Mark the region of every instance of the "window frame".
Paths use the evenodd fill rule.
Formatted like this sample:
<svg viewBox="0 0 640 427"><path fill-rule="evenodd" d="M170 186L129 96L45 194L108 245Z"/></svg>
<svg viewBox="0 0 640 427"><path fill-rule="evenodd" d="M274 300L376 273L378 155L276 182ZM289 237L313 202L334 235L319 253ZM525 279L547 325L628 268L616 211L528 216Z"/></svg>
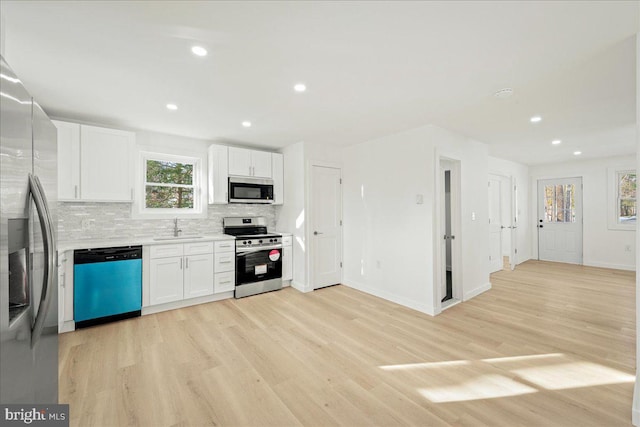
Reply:
<svg viewBox="0 0 640 427"><path fill-rule="evenodd" d="M608 192L608 229L613 230L632 231L636 231L636 223L621 223L619 219L620 190L619 185L619 177L621 174L632 173L637 175L636 169L632 167L616 167L614 168L608 168L609 191ZM636 206L637 204L637 196L636 198Z"/></svg>
<svg viewBox="0 0 640 427"><path fill-rule="evenodd" d="M172 152L140 149L136 165L137 174L136 187L136 196L134 201L133 214L133 218L154 218L158 219L175 218L207 218L207 206L205 182L206 172L205 168L206 160L203 156L195 153L187 153L192 155L176 154ZM192 185L186 187L193 188L193 208L146 208L146 189L148 184L146 175L147 169L147 164L148 160L164 161L188 164L193 164L193 170ZM186 185L176 184L176 187L180 186L184 187Z"/></svg>

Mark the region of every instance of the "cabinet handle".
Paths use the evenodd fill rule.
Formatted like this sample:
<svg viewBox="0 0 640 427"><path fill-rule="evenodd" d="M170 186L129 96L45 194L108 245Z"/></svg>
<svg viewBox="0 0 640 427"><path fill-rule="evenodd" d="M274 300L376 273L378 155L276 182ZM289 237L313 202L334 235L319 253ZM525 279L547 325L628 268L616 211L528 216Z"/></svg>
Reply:
<svg viewBox="0 0 640 427"><path fill-rule="evenodd" d="M74 187L74 199L77 199L78 197L78 187L76 184Z"/></svg>
<svg viewBox="0 0 640 427"><path fill-rule="evenodd" d="M189 258L187 258L185 259L186 267L184 268L188 269L189 267Z"/></svg>
<svg viewBox="0 0 640 427"><path fill-rule="evenodd" d="M183 267L183 260L184 259L180 258L180 268L182 271Z"/></svg>
<svg viewBox="0 0 640 427"><path fill-rule="evenodd" d="M227 284L232 282L229 280L225 281L221 281L220 284Z"/></svg>

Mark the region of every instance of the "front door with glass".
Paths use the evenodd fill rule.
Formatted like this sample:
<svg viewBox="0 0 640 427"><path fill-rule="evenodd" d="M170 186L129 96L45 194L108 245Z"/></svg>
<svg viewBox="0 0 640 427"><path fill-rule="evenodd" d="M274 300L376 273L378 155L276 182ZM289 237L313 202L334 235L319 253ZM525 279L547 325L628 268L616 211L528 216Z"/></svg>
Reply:
<svg viewBox="0 0 640 427"><path fill-rule="evenodd" d="M582 264L582 240L583 225L582 216L582 178L566 178L542 180L538 180L538 258L541 260L562 262L578 264Z"/></svg>

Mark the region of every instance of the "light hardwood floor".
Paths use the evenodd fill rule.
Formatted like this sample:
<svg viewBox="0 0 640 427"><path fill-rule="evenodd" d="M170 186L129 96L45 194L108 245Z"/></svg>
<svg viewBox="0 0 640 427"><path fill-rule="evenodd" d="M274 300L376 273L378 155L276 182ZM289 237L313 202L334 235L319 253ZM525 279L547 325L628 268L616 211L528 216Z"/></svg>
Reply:
<svg viewBox="0 0 640 427"><path fill-rule="evenodd" d="M303 295L292 288L239 300L227 300L143 317L64 334L60 338L60 401L70 404L71 426L396 426L629 426L635 366L635 280L632 272L528 261L513 271L502 271L492 275L493 289L434 318L343 286L334 286Z"/></svg>

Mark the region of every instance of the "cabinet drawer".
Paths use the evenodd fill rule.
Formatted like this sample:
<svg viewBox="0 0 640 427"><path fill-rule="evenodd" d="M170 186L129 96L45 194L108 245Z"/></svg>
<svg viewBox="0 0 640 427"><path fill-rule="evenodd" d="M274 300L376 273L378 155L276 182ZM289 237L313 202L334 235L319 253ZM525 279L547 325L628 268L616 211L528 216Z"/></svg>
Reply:
<svg viewBox="0 0 640 427"><path fill-rule="evenodd" d="M213 254L213 242L198 242L196 243L188 243L184 244L184 255L208 254Z"/></svg>
<svg viewBox="0 0 640 427"><path fill-rule="evenodd" d="M215 274L214 283L214 293L233 291L235 287L235 271L228 271L230 272L219 273Z"/></svg>
<svg viewBox="0 0 640 427"><path fill-rule="evenodd" d="M235 251L235 240L226 240L222 241L216 241L214 242L215 246L215 253L228 252Z"/></svg>
<svg viewBox="0 0 640 427"><path fill-rule="evenodd" d="M282 242L283 246L291 246L292 244L292 236L283 236L282 238Z"/></svg>
<svg viewBox="0 0 640 427"><path fill-rule="evenodd" d="M150 259L183 256L183 244L172 244L170 245L154 245L150 247Z"/></svg>
<svg viewBox="0 0 640 427"><path fill-rule="evenodd" d="M229 252L220 254L216 253L214 257L214 272L218 273L230 271L235 271L235 251L233 252Z"/></svg>

